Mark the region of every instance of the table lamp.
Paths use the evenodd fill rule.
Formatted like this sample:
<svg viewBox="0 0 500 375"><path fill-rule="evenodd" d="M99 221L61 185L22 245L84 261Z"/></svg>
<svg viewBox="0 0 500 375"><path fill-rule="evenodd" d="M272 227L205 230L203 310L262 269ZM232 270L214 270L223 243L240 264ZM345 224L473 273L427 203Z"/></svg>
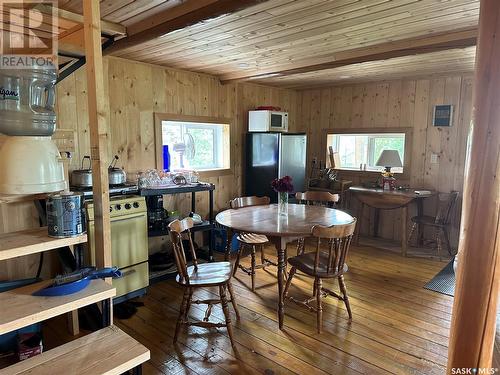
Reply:
<svg viewBox="0 0 500 375"><path fill-rule="evenodd" d="M395 178L392 176L394 175L391 171L391 167L402 167L403 165L401 159L397 150L383 150L379 158L376 163L376 166L382 166L386 169L382 173L383 178L382 181L382 185L384 190L395 190Z"/></svg>

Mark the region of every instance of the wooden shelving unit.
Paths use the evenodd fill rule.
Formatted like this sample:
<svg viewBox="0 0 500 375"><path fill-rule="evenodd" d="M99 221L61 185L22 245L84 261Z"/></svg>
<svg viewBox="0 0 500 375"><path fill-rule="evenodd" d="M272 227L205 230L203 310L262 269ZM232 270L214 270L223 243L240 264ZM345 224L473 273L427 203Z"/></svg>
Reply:
<svg viewBox="0 0 500 375"><path fill-rule="evenodd" d="M29 325L99 302L103 303L103 328L93 333L8 367L0 369L0 373L16 374L33 373L42 374L65 373L95 373L120 374L132 369L139 369L142 363L151 357L148 349L114 326L110 325L112 312L112 299L116 294L116 288L102 280L94 280L82 291L68 295L49 297L32 295L33 293L51 284L52 280L48 280L0 293L0 304L2 308L0 316L0 335L11 332ZM81 244L87 241L87 235L82 235L77 237L60 239L52 238L47 235L47 227L10 233L0 235L0 261L54 249L65 246Z"/></svg>
<svg viewBox="0 0 500 375"><path fill-rule="evenodd" d="M0 293L0 334L11 332L23 327L69 312L74 311L81 307L100 302L102 306L102 329L9 367L0 369L1 374L25 374L29 373L44 374L120 374L131 370L135 373L141 373L141 365L151 357L148 349L116 327L112 325L112 299L117 290L103 280L94 280L82 291L70 295L49 297L33 296L34 292L51 283L51 280ZM93 157L92 166L94 201L96 205L95 216L99 218L96 228L96 238L95 242L97 263L98 267L112 266L110 233L108 179L106 160L107 141L109 136L109 127L105 120L108 110L105 106L101 38L101 26L106 27L100 18L99 2L85 1L83 5L83 16L78 16L77 22L84 24L81 30L84 36L85 52L85 60L87 67L88 107L90 134L90 143ZM57 239L48 237L46 228L36 229L0 235L0 261L86 242L88 237L84 235L73 238ZM0 197L0 202L17 202L17 197ZM120 25L121 34L125 35L125 28ZM59 10L59 16L66 13Z"/></svg>
<svg viewBox="0 0 500 375"><path fill-rule="evenodd" d="M0 234L0 261L26 255L42 252L49 250L67 246L75 245L87 242L87 235L85 234L70 238L53 238L48 236L47 231L47 227L43 227L27 230Z"/></svg>
<svg viewBox="0 0 500 375"><path fill-rule="evenodd" d="M65 374L121 374L139 366L150 358L149 350L115 326L110 326L75 340L67 344L13 365L8 368L8 374L35 374L42 375Z"/></svg>
<svg viewBox="0 0 500 375"><path fill-rule="evenodd" d="M101 280L93 280L88 287L77 293L64 296L52 297L34 296L31 294L52 283L48 280L12 290L0 293L0 306L9 307L4 309L0 315L0 335L65 313L73 311L77 309L103 300L113 298L116 294L116 290L109 284Z"/></svg>

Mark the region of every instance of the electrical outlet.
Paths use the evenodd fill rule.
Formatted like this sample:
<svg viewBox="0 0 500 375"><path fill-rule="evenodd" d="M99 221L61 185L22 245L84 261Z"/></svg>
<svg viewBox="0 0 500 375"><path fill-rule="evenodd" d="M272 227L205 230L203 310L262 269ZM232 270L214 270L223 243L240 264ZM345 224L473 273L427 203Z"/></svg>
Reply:
<svg viewBox="0 0 500 375"><path fill-rule="evenodd" d="M431 153L431 164L438 164L439 162L439 155L436 153Z"/></svg>

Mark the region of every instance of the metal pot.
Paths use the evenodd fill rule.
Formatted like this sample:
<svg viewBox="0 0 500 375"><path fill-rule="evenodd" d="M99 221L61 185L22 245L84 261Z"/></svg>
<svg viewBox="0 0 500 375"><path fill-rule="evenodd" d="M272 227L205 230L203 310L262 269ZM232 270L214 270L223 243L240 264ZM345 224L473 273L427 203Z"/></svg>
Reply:
<svg viewBox="0 0 500 375"><path fill-rule="evenodd" d="M85 188L92 187L92 177L91 160L90 156L84 156L81 165L81 169L73 170L71 174L71 185L77 187ZM85 169L84 166L85 160L88 160L89 164L88 169Z"/></svg>
<svg viewBox="0 0 500 375"><path fill-rule="evenodd" d="M108 169L108 174L109 184L112 185L120 185L125 183L126 181L126 173L123 169L116 167L116 162L117 162L119 158L116 154L113 159Z"/></svg>

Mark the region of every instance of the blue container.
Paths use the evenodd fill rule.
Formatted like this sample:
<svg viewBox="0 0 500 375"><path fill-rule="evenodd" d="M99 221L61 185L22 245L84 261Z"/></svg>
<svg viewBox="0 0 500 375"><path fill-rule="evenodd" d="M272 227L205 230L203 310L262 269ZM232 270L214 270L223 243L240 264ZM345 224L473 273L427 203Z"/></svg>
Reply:
<svg viewBox="0 0 500 375"><path fill-rule="evenodd" d="M163 145L163 170L166 171L170 171L170 158L168 145Z"/></svg>
<svg viewBox="0 0 500 375"><path fill-rule="evenodd" d="M212 246L215 251L220 252L225 252L227 243L227 232L224 228L216 227L212 229ZM237 252L239 248L239 244L237 238L238 234L234 234L231 240L231 244L230 249L231 252Z"/></svg>

